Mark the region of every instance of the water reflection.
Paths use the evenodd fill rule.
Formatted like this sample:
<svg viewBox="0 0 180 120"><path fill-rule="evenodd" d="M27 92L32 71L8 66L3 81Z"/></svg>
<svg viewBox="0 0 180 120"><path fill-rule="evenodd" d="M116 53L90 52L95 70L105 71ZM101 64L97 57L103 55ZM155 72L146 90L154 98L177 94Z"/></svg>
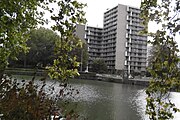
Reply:
<svg viewBox="0 0 180 120"><path fill-rule="evenodd" d="M77 89L79 89L80 93L80 95L76 97L77 101L79 101L79 110L82 116L86 117L90 120L121 120L119 119L126 120L140 120L141 116L138 113L136 109L135 104L133 104L134 96L137 92L137 90L143 89L144 88L140 86L122 85L123 84L110 83L95 81L75 81L77 82L72 85Z"/></svg>
<svg viewBox="0 0 180 120"><path fill-rule="evenodd" d="M144 89L144 87L140 86L111 83L95 81L88 81L79 80L75 81L72 81L72 86L79 90L80 94L79 95L75 97L75 102L76 100L79 104L78 110L81 117L79 118L82 119L86 118L89 120L148 120L148 118L145 114L146 100L145 101L146 95ZM180 109L180 103L177 101L180 100L180 93L177 93L173 92L172 94L171 92L171 97L172 101L176 103L176 104ZM178 113L179 114L175 114L175 118L172 120L179 120L180 118L180 114Z"/></svg>
<svg viewBox="0 0 180 120"><path fill-rule="evenodd" d="M144 90L138 90L136 96L135 94L134 99L137 99L133 101L135 101L135 105L137 109L137 111L141 117L142 120L149 120L147 115L145 115L146 103L146 99L145 101L146 95ZM174 104L175 102L176 107L180 108L180 101L179 103L180 97L180 93L175 92L171 92L170 95L170 99ZM180 120L180 113L176 113L174 115L174 119L172 120Z"/></svg>
<svg viewBox="0 0 180 120"><path fill-rule="evenodd" d="M79 120L85 120L83 119L90 120L148 120L148 118L145 114L146 102L145 97L146 99L146 93L145 95L144 87L140 86L122 84L103 82L98 81L78 80L74 80L70 81L70 83L74 88L79 90L79 94L73 97L73 101L78 103L78 111L80 115L80 116ZM180 107L180 93L174 92L173 91L170 95L172 101L179 109ZM56 92L58 92L59 85L58 82L47 81L48 86L49 85L53 85L56 89L55 93ZM180 113L176 113L175 116L176 117L172 120L180 120ZM39 84L41 84L41 82L35 81Z"/></svg>

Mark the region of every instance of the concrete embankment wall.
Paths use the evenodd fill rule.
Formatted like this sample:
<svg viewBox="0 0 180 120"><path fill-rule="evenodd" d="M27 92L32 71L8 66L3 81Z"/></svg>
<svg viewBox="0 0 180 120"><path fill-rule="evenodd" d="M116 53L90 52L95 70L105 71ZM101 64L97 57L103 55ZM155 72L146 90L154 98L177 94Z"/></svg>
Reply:
<svg viewBox="0 0 180 120"><path fill-rule="evenodd" d="M80 73L80 76L76 77L78 79L94 80L95 80L107 82L113 82L117 83L126 84L138 85L147 86L149 85L149 81L148 80L138 79L124 79L120 78L110 77L96 76L96 74L90 73Z"/></svg>
<svg viewBox="0 0 180 120"><path fill-rule="evenodd" d="M6 69L5 72L6 74L17 75L22 75L35 76L33 75L40 76L45 76L47 73L47 71L38 69L30 69L16 68L11 68L13 69L10 68L8 69Z"/></svg>
<svg viewBox="0 0 180 120"><path fill-rule="evenodd" d="M95 73L85 73L80 72L80 76L77 76L76 79L94 80L102 81L107 82L112 82L124 84L128 84L137 85L148 86L149 82L148 80L136 79L123 79L120 77L112 77L111 75L107 76L97 76L97 74ZM43 76L47 75L47 72L43 70L27 69L20 69L16 68L18 69L8 69L4 72L8 74L19 75L24 75L35 76L33 75L39 76Z"/></svg>

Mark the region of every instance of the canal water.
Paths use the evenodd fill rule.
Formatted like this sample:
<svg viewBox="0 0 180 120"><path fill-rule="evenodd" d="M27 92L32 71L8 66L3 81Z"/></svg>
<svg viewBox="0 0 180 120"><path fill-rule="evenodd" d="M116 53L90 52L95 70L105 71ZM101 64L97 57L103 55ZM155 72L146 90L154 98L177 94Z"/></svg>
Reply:
<svg viewBox="0 0 180 120"><path fill-rule="evenodd" d="M78 96L75 96L75 101L79 103L78 105L80 117L81 118L78 118L83 120L85 118L88 120L148 120L148 118L145 114L146 101L145 98L146 98L145 89L143 86L130 85L124 84L112 83L99 81L85 80L74 80L70 82L74 88L78 89L80 93ZM171 97L172 101L176 103L179 109L180 107L180 101L179 103L180 97L180 93L177 93L173 92L172 94L171 92ZM175 114L175 118L172 120L180 120L180 114L178 113L179 114Z"/></svg>
<svg viewBox="0 0 180 120"><path fill-rule="evenodd" d="M78 120L149 120L147 116L145 115L146 101L145 87L142 86L123 84L106 82L90 80L70 80L70 85L74 88L79 91L79 94L74 96L72 100L77 103L78 103L77 111L80 116ZM170 96L172 101L173 102L174 102L177 107L180 108L180 93L174 92L172 92ZM180 113L176 113L175 116L176 117L172 120L180 120ZM48 81L48 84L52 84L52 81ZM58 87L58 83L53 85L55 85L55 87Z"/></svg>

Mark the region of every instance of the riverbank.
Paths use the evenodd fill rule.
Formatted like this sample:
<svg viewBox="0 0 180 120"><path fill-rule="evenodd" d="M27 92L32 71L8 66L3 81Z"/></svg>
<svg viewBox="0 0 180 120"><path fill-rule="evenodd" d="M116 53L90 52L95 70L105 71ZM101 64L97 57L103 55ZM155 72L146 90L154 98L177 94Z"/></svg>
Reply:
<svg viewBox="0 0 180 120"><path fill-rule="evenodd" d="M149 84L149 79L147 78L143 78L139 79L141 78L129 79L123 79L121 76L115 75L102 74L88 73L80 72L80 76L76 77L78 79L94 80L95 80L107 82L111 82L124 84L139 85L144 86L148 86Z"/></svg>
<svg viewBox="0 0 180 120"><path fill-rule="evenodd" d="M14 75L21 75L36 76L45 76L47 73L47 71L42 69L37 69L23 68L9 68L5 70L6 75L7 74Z"/></svg>
<svg viewBox="0 0 180 120"><path fill-rule="evenodd" d="M124 84L139 85L143 86L147 86L149 85L149 81L148 78L144 78L142 79L138 78L132 79L124 79L120 76L119 75L101 74L92 73L88 72L89 73L84 72L80 72L80 76L74 77L77 79L93 80L107 82L111 82ZM33 75L39 76L43 76L47 75L47 71L38 69L31 69L15 68L10 68L5 71L6 74L18 75L22 75L35 76Z"/></svg>

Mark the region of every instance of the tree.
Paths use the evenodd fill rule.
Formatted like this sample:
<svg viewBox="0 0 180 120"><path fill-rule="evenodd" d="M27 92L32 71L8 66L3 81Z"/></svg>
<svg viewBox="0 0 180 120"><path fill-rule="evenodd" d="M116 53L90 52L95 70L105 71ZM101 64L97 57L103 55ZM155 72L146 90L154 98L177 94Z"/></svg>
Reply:
<svg viewBox="0 0 180 120"><path fill-rule="evenodd" d="M6 120L7 119L21 120L28 119L26 120L32 119L36 120L43 119L48 119L48 116L51 114L49 110L55 105L57 105L57 100L62 100L64 95L70 94L69 92L65 93L64 90L67 86L67 82L68 78L72 77L78 74L77 68L79 64L76 60L76 56L71 54L70 55L71 51L78 47L82 45L80 41L74 34L75 29L77 24L85 23L84 14L83 9L85 5L74 0L63 0L59 1L53 0L7 0L0 0L0 37L1 41L0 46L0 96L0 110ZM47 67L48 71L49 69L48 75L53 79L59 80L60 84L60 90L58 95L54 98L49 98L48 94L45 90L46 83L45 82L45 78L41 80L44 81L42 87L38 87L34 82L35 77L27 84L23 82L19 82L7 76L3 75L3 70L4 71L8 64L8 60L12 58L16 59L18 54L24 51L25 53L28 49L26 42L29 38L30 30L36 27L38 23L46 23L42 16L44 11L49 12L51 20L55 23L51 28L56 31L59 36L55 43L54 54L55 58L52 65ZM73 111L64 110L64 115L76 117ZM58 14L54 12L54 8L49 5L50 4L57 5ZM52 86L51 90L55 90Z"/></svg>
<svg viewBox="0 0 180 120"><path fill-rule="evenodd" d="M18 60L10 62L10 66L19 67L28 67L26 66L33 68L37 66L39 63L43 67L47 66L47 64L52 64L53 60L53 58L55 43L56 39L58 39L58 35L53 31L49 29L43 28L42 27L40 28L31 30L30 33L30 37L28 41L27 42L27 47L29 47L30 48L28 53L24 54L22 52L22 54L18 56Z"/></svg>
<svg viewBox="0 0 180 120"><path fill-rule="evenodd" d="M149 68L153 69L154 61L155 63L154 58L160 57L158 58L163 58L165 53L166 54L168 54L166 55L170 54L170 52L167 46L165 45L163 46L152 46L151 51L150 49L150 54L148 58L148 68ZM161 52L163 54L158 54L158 52Z"/></svg>
<svg viewBox="0 0 180 120"><path fill-rule="evenodd" d="M1 0L0 3L0 78L2 78L2 75L5 68L7 67L9 58L16 59L17 56L19 52L23 52L21 51L27 52L28 49L26 45L26 42L29 36L28 34L30 29L34 28L37 25L38 21L38 17L39 19L41 15L37 12L37 8L39 3L39 1L35 0L28 1L20 0L19 1L15 0Z"/></svg>
<svg viewBox="0 0 180 120"><path fill-rule="evenodd" d="M77 56L77 60L80 64L80 65L79 68L80 66L79 70L81 71L85 71L87 66L88 58L88 52L87 47L88 49L86 42L82 41L82 47L80 48L76 48L76 49L72 51L72 55L73 54Z"/></svg>
<svg viewBox="0 0 180 120"><path fill-rule="evenodd" d="M26 56L26 60L27 64L35 66L36 65L40 63L44 67L48 65L46 64L51 64L53 60L53 55L55 44L56 39L58 39L58 35L53 31L49 29L41 28L37 29L35 29L30 32L30 40L27 41L27 45L30 49L27 55Z"/></svg>
<svg viewBox="0 0 180 120"><path fill-rule="evenodd" d="M34 80L32 80L28 82L22 81L21 84L16 80L13 79L8 76L5 76L0 85L0 98L1 96L0 103L0 110L2 115L3 113L3 117L4 119L23 120L27 120L34 119L32 120L48 119L55 104L54 100L48 95L44 89L45 89L45 85L44 81L39 87L38 85L34 83ZM53 89L49 89L50 94L52 91L53 93Z"/></svg>
<svg viewBox="0 0 180 120"><path fill-rule="evenodd" d="M146 91L147 97L146 99L147 103L146 108L146 112L149 116L150 119L155 120L164 120L173 118L173 113L179 112L179 110L169 99L170 92L171 90L178 91L180 90L180 84L179 80L180 78L180 74L177 67L177 64L179 61L177 54L179 51L177 47L177 44L175 40L176 36L180 29L180 25L179 24L180 20L178 16L179 12L180 5L179 0L163 0L160 2L156 0L143 0L141 3L141 16L143 20L143 24L146 28L142 31L143 35L144 33L153 38L148 42L150 43L157 48L153 55L151 67L149 68L148 69L150 73L153 78L151 81L149 86ZM160 26L160 29L155 32L156 33L148 32L148 22L153 21Z"/></svg>
<svg viewBox="0 0 180 120"><path fill-rule="evenodd" d="M11 60L10 62L10 66L17 67L29 67L33 68L37 66L37 65L41 65L41 67L44 67L48 65L48 64L52 64L54 57L54 51L56 38L57 40L59 36L53 31L52 30L41 27L40 28L31 30L29 39L27 42L27 47L29 47L30 48L28 52L29 53L23 54L23 53L18 56L18 60ZM85 70L87 65L88 55L87 49L87 45L85 42L81 41L82 43L82 47L78 47L73 50L72 50L71 54L77 56L77 61L80 63L82 59L82 64L83 70Z"/></svg>
<svg viewBox="0 0 180 120"><path fill-rule="evenodd" d="M107 71L107 66L104 60L100 59L95 59L92 64L91 66L92 68L91 67L92 72L101 73L106 73Z"/></svg>
<svg viewBox="0 0 180 120"><path fill-rule="evenodd" d="M81 4L76 1L77 0L72 1L68 0L58 1L59 9L59 13L57 14L53 14L51 17L51 18L56 24L57 25L53 25L52 28L54 31L58 31L60 33L60 37L55 43L55 56L56 56L52 66L48 66L47 68L49 71L49 76L53 79L57 79L62 81L63 82L67 81L68 77L73 77L77 75L79 75L77 68L79 65L79 63L77 61L77 56L71 54L72 50L76 49L78 47L82 47L82 43L80 39L75 36L74 32L76 28L76 24L85 23L86 21L83 17L85 13L82 10L83 7L84 9L84 4Z"/></svg>

